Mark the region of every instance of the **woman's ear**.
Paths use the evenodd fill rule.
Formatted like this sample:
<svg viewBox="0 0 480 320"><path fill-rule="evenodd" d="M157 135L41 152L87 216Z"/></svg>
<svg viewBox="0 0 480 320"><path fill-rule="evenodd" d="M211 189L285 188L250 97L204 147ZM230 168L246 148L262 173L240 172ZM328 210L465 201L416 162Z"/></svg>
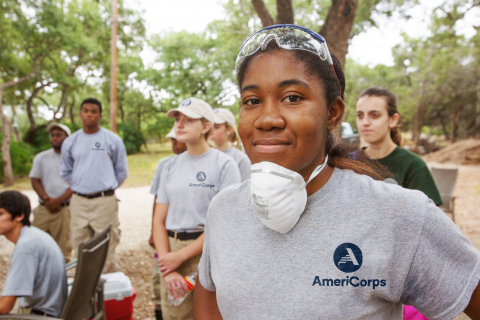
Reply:
<svg viewBox="0 0 480 320"><path fill-rule="evenodd" d="M328 108L327 130L332 131L342 120L345 108L345 105L343 100L339 97L337 97L331 104Z"/></svg>
<svg viewBox="0 0 480 320"><path fill-rule="evenodd" d="M396 127L400 119L400 117L399 113L396 113L392 115L389 120L389 128L393 128Z"/></svg>
<svg viewBox="0 0 480 320"><path fill-rule="evenodd" d="M203 135L209 132L212 128L212 126L210 122L208 121L202 121L203 123L202 135Z"/></svg>

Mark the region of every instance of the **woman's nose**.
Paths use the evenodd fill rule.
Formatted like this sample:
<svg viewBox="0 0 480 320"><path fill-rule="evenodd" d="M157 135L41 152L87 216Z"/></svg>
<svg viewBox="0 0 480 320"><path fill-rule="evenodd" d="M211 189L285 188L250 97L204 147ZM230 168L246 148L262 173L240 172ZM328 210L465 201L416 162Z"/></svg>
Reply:
<svg viewBox="0 0 480 320"><path fill-rule="evenodd" d="M271 99L267 99L259 109L260 113L255 122L254 127L261 130L270 131L276 129L284 129L286 124L285 120L281 114L281 108L279 104L275 101Z"/></svg>

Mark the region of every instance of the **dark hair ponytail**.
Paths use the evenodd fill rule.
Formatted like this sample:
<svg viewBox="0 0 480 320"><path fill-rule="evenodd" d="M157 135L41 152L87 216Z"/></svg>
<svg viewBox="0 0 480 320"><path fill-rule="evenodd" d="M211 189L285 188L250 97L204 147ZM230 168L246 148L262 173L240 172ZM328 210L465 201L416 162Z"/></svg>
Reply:
<svg viewBox="0 0 480 320"><path fill-rule="evenodd" d="M392 117L395 113L400 115L397 109L397 104L395 95L387 89L380 87L371 87L366 89L361 93L359 98L366 96L373 96L385 99L387 112L389 117ZM401 142L401 134L399 128L401 127L398 125L390 129L390 135L393 142L399 146L400 146Z"/></svg>

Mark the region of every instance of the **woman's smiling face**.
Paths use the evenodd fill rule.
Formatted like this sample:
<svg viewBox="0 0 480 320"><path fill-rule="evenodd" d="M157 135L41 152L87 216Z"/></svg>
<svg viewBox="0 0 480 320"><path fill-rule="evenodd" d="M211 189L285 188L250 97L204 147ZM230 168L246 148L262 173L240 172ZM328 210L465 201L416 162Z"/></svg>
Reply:
<svg viewBox="0 0 480 320"><path fill-rule="evenodd" d="M322 163L324 159L325 138L328 130L332 130L343 112L335 108L333 113L328 111L324 88L319 78L307 72L304 63L297 60L291 51L283 50L276 50L259 54L250 61L241 84L241 111L238 126L238 130L246 152L253 164L263 161L272 162L299 173L304 177L312 172L314 168Z"/></svg>

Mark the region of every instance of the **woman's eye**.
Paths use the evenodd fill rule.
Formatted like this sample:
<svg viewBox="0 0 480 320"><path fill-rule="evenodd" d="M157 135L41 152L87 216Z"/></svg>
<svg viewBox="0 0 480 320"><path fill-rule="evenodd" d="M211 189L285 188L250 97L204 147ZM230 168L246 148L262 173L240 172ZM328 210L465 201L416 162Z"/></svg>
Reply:
<svg viewBox="0 0 480 320"><path fill-rule="evenodd" d="M260 104L260 100L258 99L247 99L249 100L245 100L244 103L244 104L249 105L255 105Z"/></svg>
<svg viewBox="0 0 480 320"><path fill-rule="evenodd" d="M362 117L363 119L363 115L361 114L357 114L357 118L361 119Z"/></svg>
<svg viewBox="0 0 480 320"><path fill-rule="evenodd" d="M294 103L300 101L302 98L296 95L291 95L285 98L285 102Z"/></svg>

